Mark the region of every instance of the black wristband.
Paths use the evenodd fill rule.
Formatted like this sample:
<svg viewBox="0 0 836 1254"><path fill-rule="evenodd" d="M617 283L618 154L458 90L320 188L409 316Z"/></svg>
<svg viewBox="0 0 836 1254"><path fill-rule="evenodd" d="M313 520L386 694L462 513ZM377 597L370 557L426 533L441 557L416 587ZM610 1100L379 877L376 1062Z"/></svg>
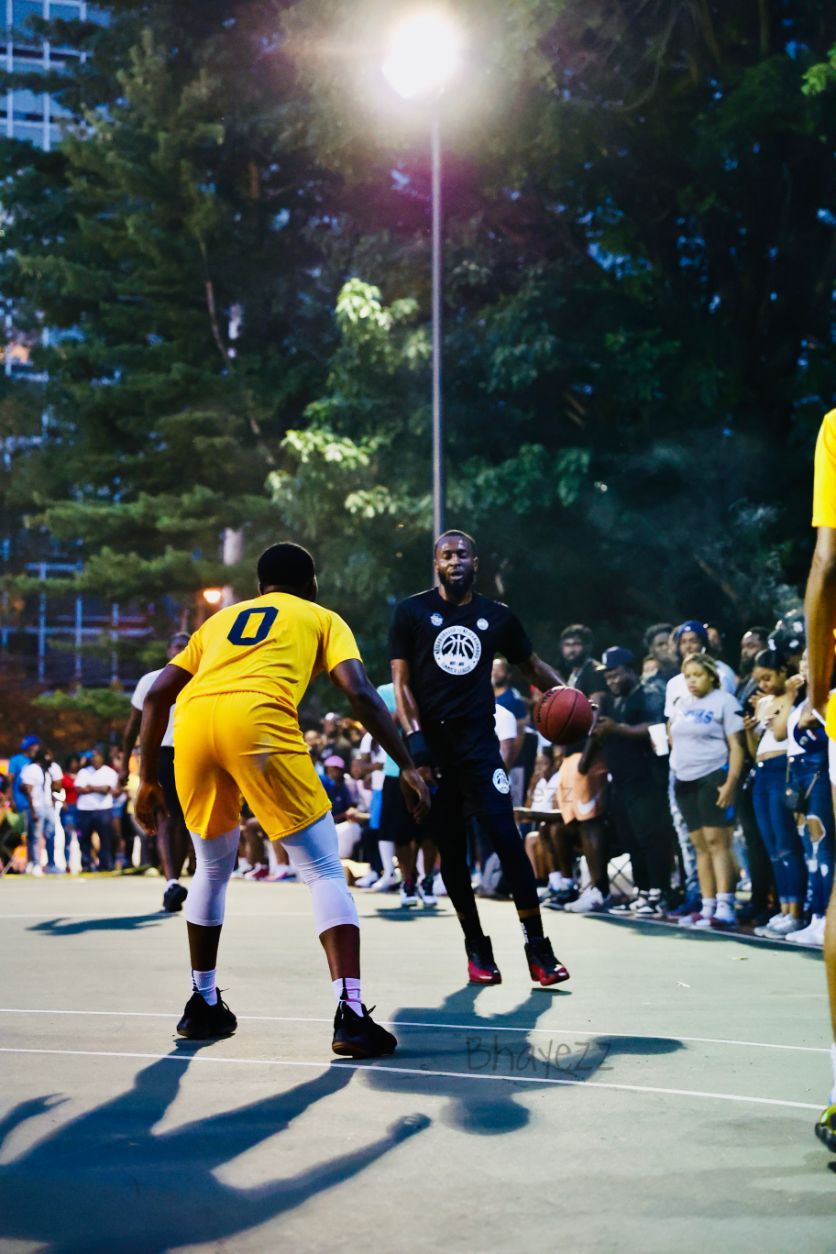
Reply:
<svg viewBox="0 0 836 1254"><path fill-rule="evenodd" d="M416 767L432 766L432 757L423 732L418 729L408 734L406 738L407 747Z"/></svg>

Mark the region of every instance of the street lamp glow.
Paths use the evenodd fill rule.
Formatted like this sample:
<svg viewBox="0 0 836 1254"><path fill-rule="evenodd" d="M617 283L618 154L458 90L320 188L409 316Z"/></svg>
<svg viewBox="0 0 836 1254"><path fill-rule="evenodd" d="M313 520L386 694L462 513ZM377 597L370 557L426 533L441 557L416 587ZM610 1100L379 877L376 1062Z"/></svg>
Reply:
<svg viewBox="0 0 836 1254"><path fill-rule="evenodd" d="M387 54L382 66L383 73L392 88L405 100L427 98L439 94L455 75L460 65L462 44L459 30L443 12L430 10L413 14L398 25L392 33Z"/></svg>
<svg viewBox="0 0 836 1254"><path fill-rule="evenodd" d="M217 606L221 601L223 594L223 589L219 588L208 587L202 590L202 596L205 602L210 606Z"/></svg>

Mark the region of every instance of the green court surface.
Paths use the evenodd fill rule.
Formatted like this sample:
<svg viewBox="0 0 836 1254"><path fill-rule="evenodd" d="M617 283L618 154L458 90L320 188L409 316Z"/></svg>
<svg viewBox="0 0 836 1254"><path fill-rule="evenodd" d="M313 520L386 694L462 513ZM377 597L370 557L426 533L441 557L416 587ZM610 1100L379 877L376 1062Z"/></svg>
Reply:
<svg viewBox="0 0 836 1254"><path fill-rule="evenodd" d="M234 1038L199 1047L176 1039L173 1029L190 990L184 918L160 914L161 880L4 879L0 892L3 991L0 1008L0 1247L4 1251L292 1250L619 1251L823 1251L836 1249L836 1177L812 1127L830 1086L829 1023L820 954L727 937L686 935L672 928L548 913L545 926L573 979L556 991L531 989L514 908L491 901L480 906L505 980L499 988L468 988L460 930L447 900L436 913L401 911L396 896L357 895L363 931L364 997L401 1040L394 1057L370 1063L337 1062L329 1052L334 1003L305 888L291 883L232 883L218 976L240 1025Z"/></svg>

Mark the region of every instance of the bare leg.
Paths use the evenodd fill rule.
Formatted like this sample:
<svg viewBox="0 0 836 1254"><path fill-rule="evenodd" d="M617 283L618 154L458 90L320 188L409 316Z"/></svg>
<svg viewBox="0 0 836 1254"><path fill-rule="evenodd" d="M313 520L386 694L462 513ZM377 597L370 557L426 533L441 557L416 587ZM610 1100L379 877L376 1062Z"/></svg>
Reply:
<svg viewBox="0 0 836 1254"><path fill-rule="evenodd" d="M734 863L731 854L731 830L727 827L702 829L705 843L709 851L717 893L732 893L736 882ZM702 884L702 875L700 871L700 879Z"/></svg>
<svg viewBox="0 0 836 1254"><path fill-rule="evenodd" d="M700 891L703 898L712 898L716 897L717 886L711 853L703 829L698 829L689 833L697 855L697 868Z"/></svg>
<svg viewBox="0 0 836 1254"><path fill-rule="evenodd" d="M325 951L332 980L343 978L360 978L360 928L349 924L340 924L321 933L320 940Z"/></svg>

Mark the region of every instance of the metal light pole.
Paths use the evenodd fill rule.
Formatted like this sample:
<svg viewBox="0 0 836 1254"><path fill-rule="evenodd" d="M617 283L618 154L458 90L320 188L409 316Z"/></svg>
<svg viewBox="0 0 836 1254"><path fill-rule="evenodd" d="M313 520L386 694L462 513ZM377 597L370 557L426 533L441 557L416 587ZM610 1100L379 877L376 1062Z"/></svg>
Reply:
<svg viewBox="0 0 836 1254"><path fill-rule="evenodd" d="M445 495L443 399L442 394L442 163L440 101L446 86L454 79L460 68L462 44L461 34L455 23L440 10L414 11L391 32L388 52L382 64L382 71L390 86L405 100L431 106L432 311L432 505L434 538L445 529Z"/></svg>
<svg viewBox="0 0 836 1254"><path fill-rule="evenodd" d="M432 166L432 356L432 470L433 536L438 537L445 529L446 493L444 462L444 434L442 388L442 204L440 119L437 111L433 114L431 130Z"/></svg>

